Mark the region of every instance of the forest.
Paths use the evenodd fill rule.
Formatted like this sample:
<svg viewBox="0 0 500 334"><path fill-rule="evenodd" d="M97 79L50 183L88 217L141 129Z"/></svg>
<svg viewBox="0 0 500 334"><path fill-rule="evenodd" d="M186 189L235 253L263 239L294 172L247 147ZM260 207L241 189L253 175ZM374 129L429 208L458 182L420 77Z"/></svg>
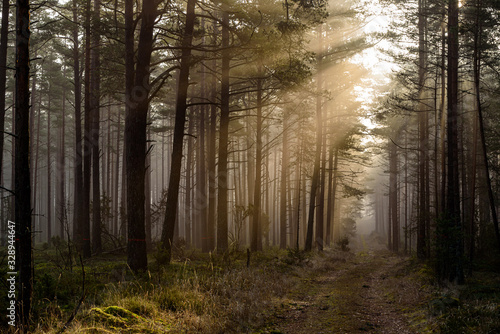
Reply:
<svg viewBox="0 0 500 334"><path fill-rule="evenodd" d="M2 0L0 42L0 257L2 332L15 333L434 333L500 333L500 235L498 214L500 193L500 0L136 0Z"/></svg>

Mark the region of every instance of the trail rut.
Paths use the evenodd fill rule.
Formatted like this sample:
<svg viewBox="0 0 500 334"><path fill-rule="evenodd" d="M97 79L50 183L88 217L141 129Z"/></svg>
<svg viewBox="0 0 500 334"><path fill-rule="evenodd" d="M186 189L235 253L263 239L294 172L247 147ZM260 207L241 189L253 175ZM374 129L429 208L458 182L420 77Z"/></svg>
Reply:
<svg viewBox="0 0 500 334"><path fill-rule="evenodd" d="M302 278L300 282L276 308L265 330L260 332L275 333L391 333L397 334L410 333L418 333L419 323L425 322L425 312L421 306L426 301L426 293L419 282L407 270L407 258L395 255L383 249L369 248L365 246L345 261L341 261L330 270Z"/></svg>

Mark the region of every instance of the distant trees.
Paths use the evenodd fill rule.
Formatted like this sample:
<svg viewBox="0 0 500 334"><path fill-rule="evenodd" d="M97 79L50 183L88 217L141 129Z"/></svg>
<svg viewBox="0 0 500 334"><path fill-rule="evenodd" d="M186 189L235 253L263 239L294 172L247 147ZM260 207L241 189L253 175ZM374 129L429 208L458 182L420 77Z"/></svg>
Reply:
<svg viewBox="0 0 500 334"><path fill-rule="evenodd" d="M405 217L410 223L405 230L405 244L410 250L414 248L412 240L416 235L416 252L420 259L435 258L440 278L463 283L465 255L472 261L477 249L482 249L492 234L496 236L497 224L495 205L490 206L490 211L481 202L495 203L495 196L489 190L497 178L489 173L489 165L493 160L487 155L496 147L487 144L486 136L480 139L481 120L484 102L481 97L486 91L482 83L490 74L479 75L482 50L489 49L488 43L480 37L482 28L480 21L489 26L488 15L477 18L487 12L497 12L499 7L489 2L475 1L465 2L460 7L457 1L451 1L444 5L425 1L418 1L417 26L407 31L406 38L414 42L408 53L393 54L394 59L411 65L403 65L397 81L402 84L388 100L388 107L395 116L406 120L405 141L395 141L405 152L405 186L398 189L404 202L397 214ZM412 173L416 176L411 178L411 165L412 161L418 161L418 168ZM482 35L491 41L499 37L487 28L489 37ZM410 7L402 5L400 14L405 15ZM488 114L495 120L496 113L492 111ZM490 136L491 145L495 142L494 136ZM399 237L392 242L400 242ZM481 149L477 146L480 140ZM411 223L416 220L416 226Z"/></svg>

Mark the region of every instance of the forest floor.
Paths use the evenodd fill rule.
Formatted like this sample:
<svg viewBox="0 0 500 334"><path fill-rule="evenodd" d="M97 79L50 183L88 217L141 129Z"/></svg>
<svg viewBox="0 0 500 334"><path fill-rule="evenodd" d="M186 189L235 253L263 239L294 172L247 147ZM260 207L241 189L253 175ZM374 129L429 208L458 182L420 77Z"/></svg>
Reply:
<svg viewBox="0 0 500 334"><path fill-rule="evenodd" d="M432 264L418 261L413 257L390 253L379 238L358 236L350 245L351 251L343 251L337 247L327 249L323 252L309 252L273 248L251 254L249 263L244 249L234 250L223 255L201 253L195 250L181 248L173 261L168 266L157 264L162 254L155 251L149 254L149 271L138 274L132 273L126 264L126 256L121 253L108 253L85 260L81 265L69 256L67 244L59 242L50 247L35 248L35 283L33 303L33 333L63 333L232 333L288 334L343 333L472 333L500 333L500 256L492 256L497 262L476 260L473 275L468 274L466 285L438 284L433 273ZM0 332L8 332L5 324L0 324ZM76 317L64 325L76 309ZM6 309L5 300L0 300L0 308ZM0 264L0 276L6 276L1 270L7 266Z"/></svg>
<svg viewBox="0 0 500 334"><path fill-rule="evenodd" d="M294 287L274 310L266 325L259 330L263 333L397 333L418 333L433 332L432 323L428 321L428 303L432 298L432 287L424 283L428 280L424 268L414 272L409 258L395 255L386 250L384 246L365 242L364 237L359 237L356 249L335 263L332 267L320 272L311 272L300 278Z"/></svg>

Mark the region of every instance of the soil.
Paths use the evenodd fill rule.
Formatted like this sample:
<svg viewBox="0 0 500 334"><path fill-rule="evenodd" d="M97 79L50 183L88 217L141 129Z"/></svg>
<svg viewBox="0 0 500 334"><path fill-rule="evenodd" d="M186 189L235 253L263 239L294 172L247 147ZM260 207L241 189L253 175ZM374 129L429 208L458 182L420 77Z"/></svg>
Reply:
<svg viewBox="0 0 500 334"><path fill-rule="evenodd" d="M366 244L365 239L360 239L357 251L351 251L351 254L341 259L328 268L300 278L299 282L289 294L276 306L265 327L258 332L265 333L398 333L420 333L431 332L427 323L427 303L430 297L430 292L421 276L411 268L411 262L408 257L398 256L384 249L384 245Z"/></svg>

